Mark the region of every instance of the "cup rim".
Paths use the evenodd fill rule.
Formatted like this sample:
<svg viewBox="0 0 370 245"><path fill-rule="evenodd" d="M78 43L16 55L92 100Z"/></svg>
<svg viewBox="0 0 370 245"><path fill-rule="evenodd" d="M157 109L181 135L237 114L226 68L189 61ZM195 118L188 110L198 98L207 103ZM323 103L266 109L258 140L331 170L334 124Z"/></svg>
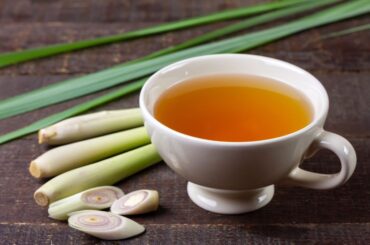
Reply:
<svg viewBox="0 0 370 245"><path fill-rule="evenodd" d="M206 143L211 145L226 146L247 146L265 144L272 143L285 140L290 139L310 130L318 124L322 119L326 117L329 107L329 100L327 92L319 80L307 71L295 65L285 61L265 56L260 55L242 54L213 54L211 55L206 55L198 56L181 60L170 64L162 68L150 76L145 83L141 90L139 100L139 106L145 120L143 121L148 120L157 127L161 128L167 132L183 138L201 143ZM185 134L175 130L163 124L154 117L149 111L144 101L144 95L149 85L157 75L163 72L179 65L186 62L192 62L193 60L214 58L215 57L219 57L221 56L238 56L268 60L285 64L290 66L300 71L304 75L308 75L312 77L315 81L322 92L323 92L324 108L319 115L318 115L308 124L304 127L294 132L277 137L260 140L252 141L221 141L206 139Z"/></svg>

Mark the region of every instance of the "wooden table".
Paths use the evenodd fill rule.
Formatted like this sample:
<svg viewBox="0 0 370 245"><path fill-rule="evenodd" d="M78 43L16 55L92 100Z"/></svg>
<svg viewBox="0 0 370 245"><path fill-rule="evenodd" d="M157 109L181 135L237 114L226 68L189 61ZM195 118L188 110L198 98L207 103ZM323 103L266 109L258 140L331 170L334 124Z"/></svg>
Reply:
<svg viewBox="0 0 370 245"><path fill-rule="evenodd" d="M185 191L186 181L172 172L165 164L159 164L118 184L127 192L142 188L158 189L162 198L159 212L135 217L135 220L145 225L147 231L144 235L128 240L127 244L243 244L247 243L264 244L285 244L289 243L306 244L370 244L370 80L370 32L362 32L337 38L321 40L323 34L370 22L367 16L307 31L248 52L286 60L308 70L321 80L330 95L330 110L325 129L339 133L352 142L358 154L358 167L349 182L342 187L329 191L318 191L292 187L278 187L273 201L266 207L258 211L242 215L227 216L210 213L199 208L190 201ZM52 1L34 0L0 0L0 52L8 51L117 33L193 16L201 15L228 8L233 8L259 2L251 0L178 1L174 0L161 1L145 0L127 1L109 0L103 1L85 0ZM98 240L71 229L64 223L48 219L46 208L40 208L33 200L33 192L43 183L32 178L28 172L29 161L44 152L46 148L37 144L36 135L32 135L0 146L0 244L83 244L100 243ZM0 70L0 99L2 99L68 78L96 71L152 52L221 26L216 24L139 40L92 49L10 67ZM15 117L0 122L0 134L26 125L49 114L62 110L103 93L99 93ZM339 170L338 160L333 154L323 151L305 163L307 169L330 173ZM135 93L95 110L126 108L138 105L138 94Z"/></svg>

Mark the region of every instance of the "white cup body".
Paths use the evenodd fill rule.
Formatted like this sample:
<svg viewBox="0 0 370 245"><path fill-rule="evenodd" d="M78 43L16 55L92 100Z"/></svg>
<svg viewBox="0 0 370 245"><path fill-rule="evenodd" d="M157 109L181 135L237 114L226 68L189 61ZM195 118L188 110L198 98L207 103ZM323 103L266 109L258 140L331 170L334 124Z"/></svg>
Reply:
<svg viewBox="0 0 370 245"><path fill-rule="evenodd" d="M261 56L241 54L220 54L216 55L202 56L181 61L168 66L160 70L150 77L141 91L140 100L140 106L144 119L146 128L151 138L152 142L167 165L190 182L212 188L230 190L242 190L253 189L273 185L288 176L291 171L299 165L310 145L318 134L322 132L328 109L328 97L324 88L318 80L310 74L297 66L278 60ZM215 74L244 74L268 77L291 86L306 96L311 106L313 115L311 123L302 129L284 136L265 140L249 142L225 142L202 139L183 134L165 126L153 117L154 105L161 94L173 85L195 77Z"/></svg>

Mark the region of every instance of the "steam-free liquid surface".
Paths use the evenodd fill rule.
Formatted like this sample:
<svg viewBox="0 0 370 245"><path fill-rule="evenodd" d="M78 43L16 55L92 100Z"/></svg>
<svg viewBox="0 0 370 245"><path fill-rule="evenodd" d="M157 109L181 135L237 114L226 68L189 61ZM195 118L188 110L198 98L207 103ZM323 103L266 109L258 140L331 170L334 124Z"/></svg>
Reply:
<svg viewBox="0 0 370 245"><path fill-rule="evenodd" d="M269 78L246 75L211 75L187 80L174 85L164 92L157 101L154 108L154 117L168 127L182 133L192 136L210 140L236 142L264 140L285 135L301 129L311 122L311 109L304 95L292 87Z"/></svg>

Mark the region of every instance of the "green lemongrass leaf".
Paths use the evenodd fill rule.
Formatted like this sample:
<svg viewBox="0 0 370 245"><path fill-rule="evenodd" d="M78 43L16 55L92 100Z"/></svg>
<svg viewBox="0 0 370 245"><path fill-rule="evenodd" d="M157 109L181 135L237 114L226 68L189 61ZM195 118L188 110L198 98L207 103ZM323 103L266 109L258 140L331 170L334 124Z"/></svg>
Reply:
<svg viewBox="0 0 370 245"><path fill-rule="evenodd" d="M146 79L144 79L125 86L115 91L99 97L97 98L70 108L66 110L52 115L44 118L29 125L25 127L11 132L0 137L0 145L23 136L36 132L41 129L51 125L62 120L82 113L99 106L119 98L130 93L140 90L144 83L145 83Z"/></svg>
<svg viewBox="0 0 370 245"><path fill-rule="evenodd" d="M287 0L285 1L267 3L236 9L228 10L204 16L187 19L138 30L115 35L86 40L60 44L51 45L43 47L5 53L0 55L0 67L3 67L22 62L54 55L91 47L101 45L122 41L134 39L156 34L182 29L195 26L202 25L219 21L233 19L252 15L300 3L309 0Z"/></svg>
<svg viewBox="0 0 370 245"><path fill-rule="evenodd" d="M230 52L252 48L263 44L295 33L310 28L320 25L332 22L330 18L334 21L343 18L348 18L348 13L337 14L337 9L355 6L358 13L362 13L366 12L366 6L359 8L357 3L362 1L357 1L349 3L343 4L335 8L323 11L324 17L329 19L320 19L320 13L308 18L304 18L294 22L262 31L244 35L209 44L187 49L148 60L144 60L139 62L131 62L128 64L111 68L92 74L77 78L71 79L41 88L0 102L0 119L8 117L49 105L67 100L107 88L121 83L147 75L173 62L186 58L202 55Z"/></svg>
<svg viewBox="0 0 370 245"><path fill-rule="evenodd" d="M323 38L320 39L324 39L337 37L345 35L347 35L358 32L368 30L370 29L370 24L364 24L359 26L350 28L343 30L331 33L328 34L321 37Z"/></svg>
<svg viewBox="0 0 370 245"><path fill-rule="evenodd" d="M202 48L211 46L215 48L219 46L225 45L225 43L235 46L235 43L240 44L233 51L238 51L250 49L301 31L314 27L363 14L370 11L370 4L365 0L360 0L354 2L342 4L336 7L325 10L318 13L291 23L261 31L249 34L208 45L201 46ZM101 104L122 96L125 92L118 95L106 95L107 99L103 97L99 98L94 101L91 101L43 119L29 126L0 137L0 144L33 132L50 125L60 120L76 115ZM135 91L139 90L144 83L144 80L136 83ZM200 49L198 47L192 49ZM119 90L114 93L120 92ZM130 90L131 93L134 90Z"/></svg>
<svg viewBox="0 0 370 245"><path fill-rule="evenodd" d="M136 62L146 60L177 51L187 48L213 40L217 38L223 37L229 34L233 33L255 26L265 23L284 17L286 17L315 8L330 4L339 1L337 0L325 0L321 1L311 1L300 5L282 9L255 17L251 18L245 20L205 34L199 36L184 42L178 45L163 49L152 53L144 57L134 60ZM120 65L125 65L128 63L124 63Z"/></svg>

